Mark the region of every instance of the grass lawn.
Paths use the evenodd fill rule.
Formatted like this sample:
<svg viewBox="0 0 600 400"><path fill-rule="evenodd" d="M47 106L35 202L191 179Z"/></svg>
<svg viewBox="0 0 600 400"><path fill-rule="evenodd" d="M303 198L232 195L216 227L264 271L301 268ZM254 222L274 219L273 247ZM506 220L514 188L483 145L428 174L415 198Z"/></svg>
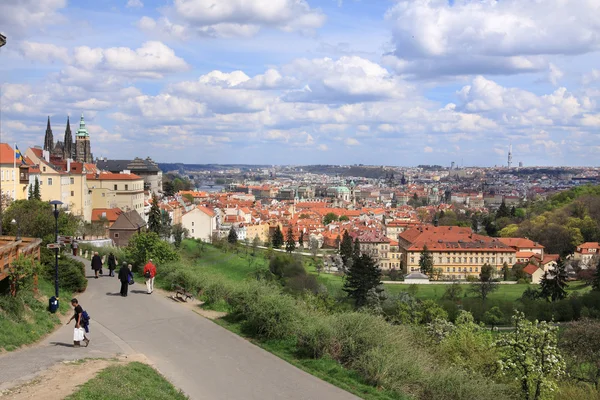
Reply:
<svg viewBox="0 0 600 400"><path fill-rule="evenodd" d="M47 302L34 298L31 293L25 293L20 297L15 299L7 296L0 297L0 325L0 350L12 351L24 345L34 343L53 331L60 322L58 316L47 311ZM54 288L51 282L40 279L38 286L40 295L47 297L51 297L54 293ZM64 314L71 312L69 301L72 297L72 294L68 292L63 292L61 299L59 313Z"/></svg>
<svg viewBox="0 0 600 400"><path fill-rule="evenodd" d="M246 337L242 331L240 324L235 322L229 321L227 317L214 321L229 330L243 337L245 337L253 343L295 366L315 376L340 388L367 400L400 400L409 399L409 397L387 390L378 389L368 384L356 373L343 367L336 361L326 357L320 359L302 358L298 357L295 351L296 347L296 339L282 340L259 341Z"/></svg>
<svg viewBox="0 0 600 400"><path fill-rule="evenodd" d="M150 366L137 362L133 362L126 365L115 365L107 368L100 372L97 376L86 383L76 392L65 399L72 400L137 400L141 399L148 400L181 400L188 398L178 390L169 382Z"/></svg>
<svg viewBox="0 0 600 400"><path fill-rule="evenodd" d="M246 258L246 249L240 246L238 254L229 251L225 252L209 245L204 245L204 250L199 257L195 257L196 252L194 250L197 245L194 241L188 240L182 241L182 252L185 257L189 259L194 258L191 264L193 268L216 275L219 275L229 280L236 281L241 281L254 275L257 270L267 268L268 264L264 257L258 254L254 257L248 255ZM253 261L249 265L249 259Z"/></svg>

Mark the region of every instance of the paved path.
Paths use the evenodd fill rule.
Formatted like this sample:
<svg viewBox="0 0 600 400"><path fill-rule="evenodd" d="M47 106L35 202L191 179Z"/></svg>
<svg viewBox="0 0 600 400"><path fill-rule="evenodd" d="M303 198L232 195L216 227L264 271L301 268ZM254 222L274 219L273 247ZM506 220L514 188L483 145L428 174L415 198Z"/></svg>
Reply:
<svg viewBox="0 0 600 400"><path fill-rule="evenodd" d="M89 348L71 348L73 324L61 327L38 346L10 353L0 356L0 390L30 379L57 362L89 357L109 357L119 354L143 353L156 368L192 399L228 400L235 399L279 399L302 400L314 399L341 400L358 398L306 373L197 314L184 305L180 304L157 292L151 295L146 294L144 283L132 285L127 299L118 295L120 284L116 278L103 277L99 279L90 279L87 291L78 298L91 317L91 342ZM90 272L89 261L80 259L86 263L86 271Z"/></svg>

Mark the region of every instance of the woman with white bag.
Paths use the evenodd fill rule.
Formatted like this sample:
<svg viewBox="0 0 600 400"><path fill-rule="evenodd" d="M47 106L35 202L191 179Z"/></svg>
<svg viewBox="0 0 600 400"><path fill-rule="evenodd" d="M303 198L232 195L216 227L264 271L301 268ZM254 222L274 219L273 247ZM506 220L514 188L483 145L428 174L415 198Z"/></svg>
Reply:
<svg viewBox="0 0 600 400"><path fill-rule="evenodd" d="M85 340L86 348L89 344L90 340L86 337L85 333L89 333L89 318L87 314L79 304L77 299L73 298L71 301L71 304L74 308L74 314L67 323L67 326L74 318L76 324L74 330L74 347L80 347L80 342Z"/></svg>

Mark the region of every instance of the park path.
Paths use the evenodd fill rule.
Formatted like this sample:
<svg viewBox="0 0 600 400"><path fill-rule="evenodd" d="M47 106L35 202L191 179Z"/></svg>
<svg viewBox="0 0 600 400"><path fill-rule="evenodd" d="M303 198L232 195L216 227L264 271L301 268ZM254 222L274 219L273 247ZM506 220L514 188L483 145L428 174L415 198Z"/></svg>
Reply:
<svg viewBox="0 0 600 400"><path fill-rule="evenodd" d="M71 348L73 324L61 327L37 346L0 355L0 390L32 379L46 369L58 362L77 359L110 357L120 354L144 354L151 363L177 387L185 392L192 399L223 400L237 399L344 400L356 397L297 368L197 314L188 307L173 300L157 291L150 295L146 294L143 282L131 286L128 298L124 298L118 295L120 284L117 279L104 276L99 279L90 279L87 291L78 298L91 317L91 342L88 348ZM86 266L86 271L91 274L88 260L80 259Z"/></svg>

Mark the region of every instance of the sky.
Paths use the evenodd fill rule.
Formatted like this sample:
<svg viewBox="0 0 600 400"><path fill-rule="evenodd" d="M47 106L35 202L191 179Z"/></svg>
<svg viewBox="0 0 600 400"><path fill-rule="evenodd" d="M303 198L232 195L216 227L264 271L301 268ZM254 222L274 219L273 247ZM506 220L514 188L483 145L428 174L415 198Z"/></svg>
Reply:
<svg viewBox="0 0 600 400"><path fill-rule="evenodd" d="M148 156L159 162L263 164L360 164L409 166L423 164L478 166L506 165L508 148L512 145L513 163L523 162L524 166L600 166L600 1L594 0L97 0L1 0L0 5L0 31L9 39L0 52L1 142L17 143L20 149L42 144L49 115L55 139L62 139L68 115L75 126L84 113L95 157L122 159Z"/></svg>

